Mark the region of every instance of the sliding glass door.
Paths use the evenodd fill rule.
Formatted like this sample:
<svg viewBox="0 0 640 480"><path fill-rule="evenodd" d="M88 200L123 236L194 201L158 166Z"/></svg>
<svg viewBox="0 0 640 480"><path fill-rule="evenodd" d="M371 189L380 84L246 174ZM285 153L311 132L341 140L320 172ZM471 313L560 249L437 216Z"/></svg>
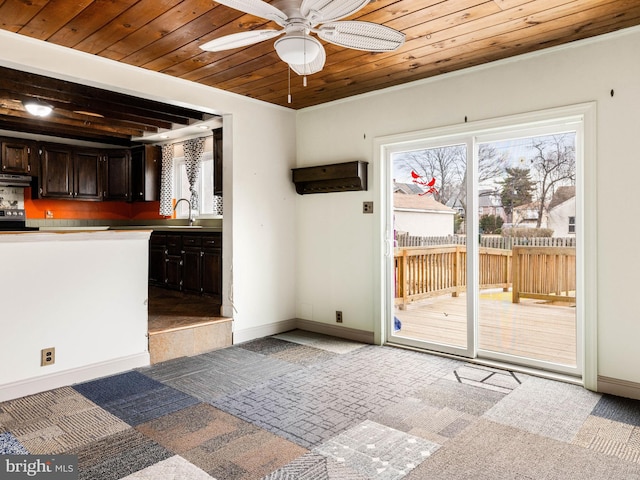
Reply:
<svg viewBox="0 0 640 480"><path fill-rule="evenodd" d="M385 253L387 342L475 358L494 360L576 375L581 375L579 296L577 277L576 247L579 243L579 197L582 131L582 118L571 117L541 122L474 130L471 126L466 134L424 136L384 145L385 242L388 247Z"/></svg>

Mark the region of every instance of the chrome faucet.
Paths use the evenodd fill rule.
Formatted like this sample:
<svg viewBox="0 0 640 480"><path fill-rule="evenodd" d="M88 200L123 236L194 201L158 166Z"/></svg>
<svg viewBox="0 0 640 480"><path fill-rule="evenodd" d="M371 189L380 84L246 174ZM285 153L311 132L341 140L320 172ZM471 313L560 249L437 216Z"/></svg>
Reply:
<svg viewBox="0 0 640 480"><path fill-rule="evenodd" d="M191 208L191 203L188 199L184 198L182 198L178 200L177 201L173 209L175 213L175 211L178 205L181 201L183 201L187 202L189 209L189 226L193 226L194 221L192 207Z"/></svg>

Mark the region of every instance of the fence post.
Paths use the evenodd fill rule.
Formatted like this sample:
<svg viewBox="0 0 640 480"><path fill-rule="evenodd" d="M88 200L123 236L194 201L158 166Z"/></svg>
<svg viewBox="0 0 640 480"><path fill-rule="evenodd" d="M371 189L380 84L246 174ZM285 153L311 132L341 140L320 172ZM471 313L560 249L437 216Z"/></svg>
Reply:
<svg viewBox="0 0 640 480"><path fill-rule="evenodd" d="M401 282L402 294L402 303L399 307L401 311L406 309L407 301L408 280L407 279L407 250L403 248L402 252L401 265L401 274L397 276L402 278L398 280Z"/></svg>
<svg viewBox="0 0 640 480"><path fill-rule="evenodd" d="M520 303L519 288L520 290L520 250L516 245L512 250L512 303Z"/></svg>

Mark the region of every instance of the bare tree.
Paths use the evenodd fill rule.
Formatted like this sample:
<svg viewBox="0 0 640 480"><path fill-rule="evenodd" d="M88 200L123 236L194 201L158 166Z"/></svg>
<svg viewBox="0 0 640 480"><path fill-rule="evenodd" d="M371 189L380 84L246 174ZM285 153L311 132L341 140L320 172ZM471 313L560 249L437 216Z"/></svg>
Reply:
<svg viewBox="0 0 640 480"><path fill-rule="evenodd" d="M467 201L466 196L467 163L466 154L466 145L459 144L405 152L396 153L393 159L397 169L407 175L413 170L425 179L436 178L436 186L439 192L433 196L438 201L444 204L452 206L458 205L466 212ZM478 181L482 182L499 176L503 173L507 158L505 154L498 154L497 150L489 144L480 144L479 148Z"/></svg>
<svg viewBox="0 0 640 480"><path fill-rule="evenodd" d="M540 228L543 216L556 188L563 185L575 185L576 173L575 148L575 135L571 133L538 137L532 140L531 147L536 154L531 158L531 167L532 175L537 185L538 209L537 228Z"/></svg>

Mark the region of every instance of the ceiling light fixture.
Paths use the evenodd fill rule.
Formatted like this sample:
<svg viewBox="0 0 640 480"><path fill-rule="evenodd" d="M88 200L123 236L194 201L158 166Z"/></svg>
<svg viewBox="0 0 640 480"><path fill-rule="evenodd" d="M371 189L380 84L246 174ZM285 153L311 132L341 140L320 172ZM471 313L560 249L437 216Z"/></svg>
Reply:
<svg viewBox="0 0 640 480"><path fill-rule="evenodd" d="M274 45L276 51L279 57L285 62L291 65L302 65L307 64L316 59L322 47L319 41L313 37L307 35L303 33L290 33L285 36L277 40Z"/></svg>
<svg viewBox="0 0 640 480"><path fill-rule="evenodd" d="M45 117L51 114L53 107L50 105L40 100L36 99L32 100L24 101L23 104L26 111L32 115L40 117Z"/></svg>

